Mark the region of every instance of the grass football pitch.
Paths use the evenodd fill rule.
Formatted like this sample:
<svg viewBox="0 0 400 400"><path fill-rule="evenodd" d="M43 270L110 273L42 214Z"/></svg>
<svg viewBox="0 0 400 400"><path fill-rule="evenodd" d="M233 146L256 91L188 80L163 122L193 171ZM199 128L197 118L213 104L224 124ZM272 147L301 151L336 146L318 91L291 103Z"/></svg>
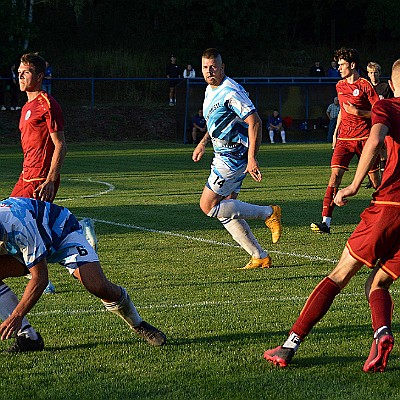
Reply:
<svg viewBox="0 0 400 400"><path fill-rule="evenodd" d="M370 349L372 334L369 309L364 294L364 283L369 273L365 266L336 299L326 316L313 330L298 352L290 366L283 370L268 364L263 358L263 352L282 343L313 288L335 265L350 234L358 222L360 213L368 204L373 190L362 188L346 207L335 209L331 235L316 235L308 229L311 222L320 221L321 204L330 172L329 166L331 151L329 144L263 144L258 158L264 177L260 184L246 177L239 199L260 205L277 204L282 205L284 230L280 243L273 245L263 221L249 220L255 235L273 257L273 267L268 270L237 270L250 260L217 221L202 214L197 203L209 172L212 151L209 147L201 163L193 163L191 159L192 146L157 142L70 143L62 175L62 183L56 203L68 207L79 217L90 217L95 220L101 263L108 277L126 288L143 318L166 332L168 344L160 348L152 347L132 333L122 320L104 310L99 300L92 296L59 265L49 265L50 277L57 289L56 295L43 295L28 317L31 323L43 336L46 346L44 352L16 355L0 354L1 364L0 399L259 399L399 399L400 358L397 345L392 351L386 372L382 374L365 374L361 369ZM1 170L0 197L7 197L19 175L22 157L20 146L2 146L0 154ZM5 280L20 297L26 284L26 278L14 278ZM355 170L355 162L345 175L342 187L350 182ZM400 327L398 315L395 307L393 326L395 338ZM392 293L396 306L399 302L399 290L394 283ZM10 341L0 342L0 352L8 347Z"/></svg>

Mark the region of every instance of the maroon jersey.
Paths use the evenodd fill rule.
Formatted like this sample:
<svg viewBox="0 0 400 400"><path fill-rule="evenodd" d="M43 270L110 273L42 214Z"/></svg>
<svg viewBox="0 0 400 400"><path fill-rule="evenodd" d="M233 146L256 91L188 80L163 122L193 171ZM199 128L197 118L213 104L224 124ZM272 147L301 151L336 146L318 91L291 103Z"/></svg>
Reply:
<svg viewBox="0 0 400 400"><path fill-rule="evenodd" d="M372 109L372 125L380 123L388 127L388 132L386 136L385 143L387 148L388 158L381 184L377 191L373 194L374 204L395 205L400 205L400 98L394 98L390 99L385 99L381 100L374 105Z"/></svg>
<svg viewBox="0 0 400 400"><path fill-rule="evenodd" d="M375 102L379 100L379 97L371 83L367 80L363 78L359 78L352 84L348 83L346 79L342 79L336 84L336 88L341 111L341 121L338 130L338 139L346 140L357 139L365 139L369 136L369 132L371 127L371 119L369 118L349 114L344 110L343 103L351 103L358 109L369 111Z"/></svg>
<svg viewBox="0 0 400 400"><path fill-rule="evenodd" d="M35 99L25 104L22 109L19 126L21 133L21 143L24 156L23 167L23 178L27 181L36 180L46 178L49 171L54 150L54 145L50 135L55 132L63 131L63 125L64 123L61 108L54 98L42 90Z"/></svg>

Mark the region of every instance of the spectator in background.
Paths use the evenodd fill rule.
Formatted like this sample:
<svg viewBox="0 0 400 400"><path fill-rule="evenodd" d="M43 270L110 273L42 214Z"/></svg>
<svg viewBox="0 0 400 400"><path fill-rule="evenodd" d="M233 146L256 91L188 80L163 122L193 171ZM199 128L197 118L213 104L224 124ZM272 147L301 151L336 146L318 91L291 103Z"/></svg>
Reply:
<svg viewBox="0 0 400 400"><path fill-rule="evenodd" d="M19 83L18 82L18 74L16 70L16 65L17 64L13 63L10 68L10 109L11 111L20 110L21 108L18 104Z"/></svg>
<svg viewBox="0 0 400 400"><path fill-rule="evenodd" d="M51 94L51 86L52 72L52 68L46 60L45 63L46 67L45 69L45 73L42 86L43 90L45 90L50 96Z"/></svg>
<svg viewBox="0 0 400 400"><path fill-rule="evenodd" d="M274 109L272 115L269 116L267 124L267 128L269 132L270 141L273 145L274 141L274 135L275 133L279 133L281 135L282 143L286 143L286 137L285 130L283 126L283 122L278 110Z"/></svg>
<svg viewBox="0 0 400 400"><path fill-rule="evenodd" d="M340 75L339 70L338 70L336 61L332 61L331 63L331 67L327 70L327 77L340 78Z"/></svg>
<svg viewBox="0 0 400 400"><path fill-rule="evenodd" d="M176 57L175 55L171 55L170 61L167 65L166 70L166 75L169 80L169 105L171 106L175 106L176 104L176 86L178 83L178 78L181 78L181 69L176 63Z"/></svg>
<svg viewBox="0 0 400 400"><path fill-rule="evenodd" d="M338 97L335 97L333 103L331 103L328 107L326 111L327 117L328 115L329 121L327 139L328 142L332 142L333 138L333 134L336 127L338 114L339 114L340 108Z"/></svg>
<svg viewBox="0 0 400 400"><path fill-rule="evenodd" d="M195 78L196 74L195 75L195 70L193 68L191 64L188 64L186 69L184 70L183 74L183 78Z"/></svg>
<svg viewBox="0 0 400 400"><path fill-rule="evenodd" d="M310 77L325 77L325 71L323 67L320 63L319 61L316 61L312 67L310 69L310 74L309 72Z"/></svg>
<svg viewBox="0 0 400 400"><path fill-rule="evenodd" d="M203 137L207 130L206 126L206 122L205 119L203 115L203 111L200 107L197 114L193 117L192 122L192 136L193 144L198 144L197 135L201 133Z"/></svg>

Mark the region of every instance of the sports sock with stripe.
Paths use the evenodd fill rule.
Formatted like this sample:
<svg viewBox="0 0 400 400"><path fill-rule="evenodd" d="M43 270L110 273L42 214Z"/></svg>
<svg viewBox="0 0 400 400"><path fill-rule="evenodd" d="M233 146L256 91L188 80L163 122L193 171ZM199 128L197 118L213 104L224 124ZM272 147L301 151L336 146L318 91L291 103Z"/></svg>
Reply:
<svg viewBox="0 0 400 400"><path fill-rule="evenodd" d="M0 285L0 317L3 321L7 319L12 313L18 304L19 302L17 297L12 291L3 281ZM24 336L33 340L37 340L38 336L36 332L32 327L25 316L22 320L21 329L17 333L18 336Z"/></svg>

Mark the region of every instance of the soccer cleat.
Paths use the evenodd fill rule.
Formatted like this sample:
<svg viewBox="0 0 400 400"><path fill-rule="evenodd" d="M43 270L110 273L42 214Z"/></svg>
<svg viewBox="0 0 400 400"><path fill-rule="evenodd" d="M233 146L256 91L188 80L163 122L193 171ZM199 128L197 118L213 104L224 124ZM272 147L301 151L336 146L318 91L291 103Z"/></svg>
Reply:
<svg viewBox="0 0 400 400"><path fill-rule="evenodd" d="M260 259L252 257L251 259L246 266L237 269L247 269L266 268L270 268L272 265L272 261L270 256L266 256L268 257Z"/></svg>
<svg viewBox="0 0 400 400"><path fill-rule="evenodd" d="M86 239L96 252L97 252L98 248L98 242L97 237L95 232L93 220L90 218L85 218L79 221L84 235Z"/></svg>
<svg viewBox="0 0 400 400"><path fill-rule="evenodd" d="M44 348L44 343L42 338L40 334L37 332L38 338L37 340L33 340L24 336L17 336L15 341L13 345L6 350L4 351L7 353L20 353L25 352L42 351Z"/></svg>
<svg viewBox="0 0 400 400"><path fill-rule="evenodd" d="M388 358L390 353L393 348L394 343L394 339L390 330L385 328L377 338L373 340L369 356L364 364L363 369L364 372L384 372L387 365Z"/></svg>
<svg viewBox="0 0 400 400"><path fill-rule="evenodd" d="M166 338L165 334L156 328L144 321L142 321L140 325L136 327L133 328L136 333L141 337L145 339L148 343L154 346L161 346L165 344L166 342Z"/></svg>
<svg viewBox="0 0 400 400"><path fill-rule="evenodd" d="M53 284L49 279L48 284L43 292L43 294L55 294L56 292L55 286Z"/></svg>
<svg viewBox="0 0 400 400"><path fill-rule="evenodd" d="M265 221L266 226L271 230L272 236L272 243L276 243L278 242L280 238L282 233L281 214L281 207L273 204L272 208L273 212Z"/></svg>
<svg viewBox="0 0 400 400"><path fill-rule="evenodd" d="M289 348L284 348L281 346L276 347L276 348L268 350L264 352L264 358L271 363L272 363L282 368L285 368L291 361L294 354L295 353L293 349Z"/></svg>
<svg viewBox="0 0 400 400"><path fill-rule="evenodd" d="M330 234L330 229L325 222L320 222L322 223L311 223L310 227L313 232L319 233L324 234L322 233Z"/></svg>

